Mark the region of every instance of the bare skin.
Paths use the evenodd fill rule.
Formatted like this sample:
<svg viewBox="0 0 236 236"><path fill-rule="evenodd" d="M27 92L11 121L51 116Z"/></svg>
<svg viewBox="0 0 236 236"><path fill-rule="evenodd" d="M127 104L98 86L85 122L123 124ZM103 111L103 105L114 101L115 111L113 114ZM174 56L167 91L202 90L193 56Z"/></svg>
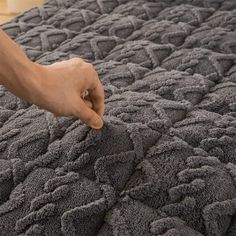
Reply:
<svg viewBox="0 0 236 236"><path fill-rule="evenodd" d="M4 31L0 29L0 83L15 95L38 106L39 108L47 110L51 112L56 116L74 116L79 118L83 122L92 128L99 129L103 126L103 118L105 106L104 103L104 90L97 73L91 64L87 63L82 58L75 58L65 61L57 62L50 65L42 65L31 61L22 50ZM84 97L82 95L87 91L88 95Z"/></svg>

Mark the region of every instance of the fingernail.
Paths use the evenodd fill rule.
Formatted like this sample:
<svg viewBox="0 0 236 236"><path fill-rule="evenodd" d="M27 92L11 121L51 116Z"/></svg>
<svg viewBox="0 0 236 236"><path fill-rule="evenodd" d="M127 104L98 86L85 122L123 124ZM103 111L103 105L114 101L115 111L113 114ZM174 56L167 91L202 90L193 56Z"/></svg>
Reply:
<svg viewBox="0 0 236 236"><path fill-rule="evenodd" d="M97 115L94 119L92 123L93 128L98 129L102 128L103 124L103 122L101 118Z"/></svg>

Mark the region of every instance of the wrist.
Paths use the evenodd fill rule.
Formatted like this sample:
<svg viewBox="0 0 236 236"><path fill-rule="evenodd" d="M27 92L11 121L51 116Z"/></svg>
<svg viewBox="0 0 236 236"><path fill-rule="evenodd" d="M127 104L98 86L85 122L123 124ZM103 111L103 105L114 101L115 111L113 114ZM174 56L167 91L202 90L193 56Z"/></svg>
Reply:
<svg viewBox="0 0 236 236"><path fill-rule="evenodd" d="M21 56L21 60L17 60L17 61L14 65L10 75L8 75L8 78L6 84L4 84L13 94L22 99L29 102L34 103L39 95L40 91L41 72L41 68L40 64L37 64L25 57L23 59Z"/></svg>
<svg viewBox="0 0 236 236"><path fill-rule="evenodd" d="M35 63L31 61L17 43L12 40L4 31L0 29L0 80L1 84L7 88L11 92L16 96L20 98L30 102L34 101L39 94L41 82L42 79L40 65Z"/></svg>
<svg viewBox="0 0 236 236"><path fill-rule="evenodd" d="M24 71L22 77L21 75L22 85L24 86L23 90L25 90L27 96L26 100L34 104L35 104L41 99L42 87L42 82L44 75L43 70L43 66L34 62L30 61L28 65L27 63L27 69Z"/></svg>

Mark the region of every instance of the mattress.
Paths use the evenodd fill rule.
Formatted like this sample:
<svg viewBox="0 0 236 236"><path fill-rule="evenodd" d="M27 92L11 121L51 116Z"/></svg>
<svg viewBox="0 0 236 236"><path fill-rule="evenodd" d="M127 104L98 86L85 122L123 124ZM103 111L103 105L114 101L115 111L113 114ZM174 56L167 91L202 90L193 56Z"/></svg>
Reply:
<svg viewBox="0 0 236 236"><path fill-rule="evenodd" d="M7 236L141 236L236 236L236 15L236 1L231 0L80 0L49 0L44 4L26 11L0 27L22 48L32 61L45 65L79 56L95 67L105 91L105 105L104 126L98 130L90 128L75 117L62 117L54 118L53 114L15 96L2 85L0 89L0 236Z"/></svg>

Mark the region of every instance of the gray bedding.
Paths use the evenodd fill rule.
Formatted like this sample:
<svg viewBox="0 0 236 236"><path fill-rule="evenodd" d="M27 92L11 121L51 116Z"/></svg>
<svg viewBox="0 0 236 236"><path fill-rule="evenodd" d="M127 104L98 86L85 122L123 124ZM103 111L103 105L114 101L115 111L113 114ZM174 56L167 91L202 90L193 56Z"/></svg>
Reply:
<svg viewBox="0 0 236 236"><path fill-rule="evenodd" d="M236 236L236 15L236 0L132 0L50 0L41 6L32 8L0 27L19 44L31 60L43 64L48 64L76 57L81 57L95 66L105 90L105 106L104 127L99 130L91 129L74 117L61 117L57 119L49 112L16 97L3 86L0 87L0 236L154 236Z"/></svg>

